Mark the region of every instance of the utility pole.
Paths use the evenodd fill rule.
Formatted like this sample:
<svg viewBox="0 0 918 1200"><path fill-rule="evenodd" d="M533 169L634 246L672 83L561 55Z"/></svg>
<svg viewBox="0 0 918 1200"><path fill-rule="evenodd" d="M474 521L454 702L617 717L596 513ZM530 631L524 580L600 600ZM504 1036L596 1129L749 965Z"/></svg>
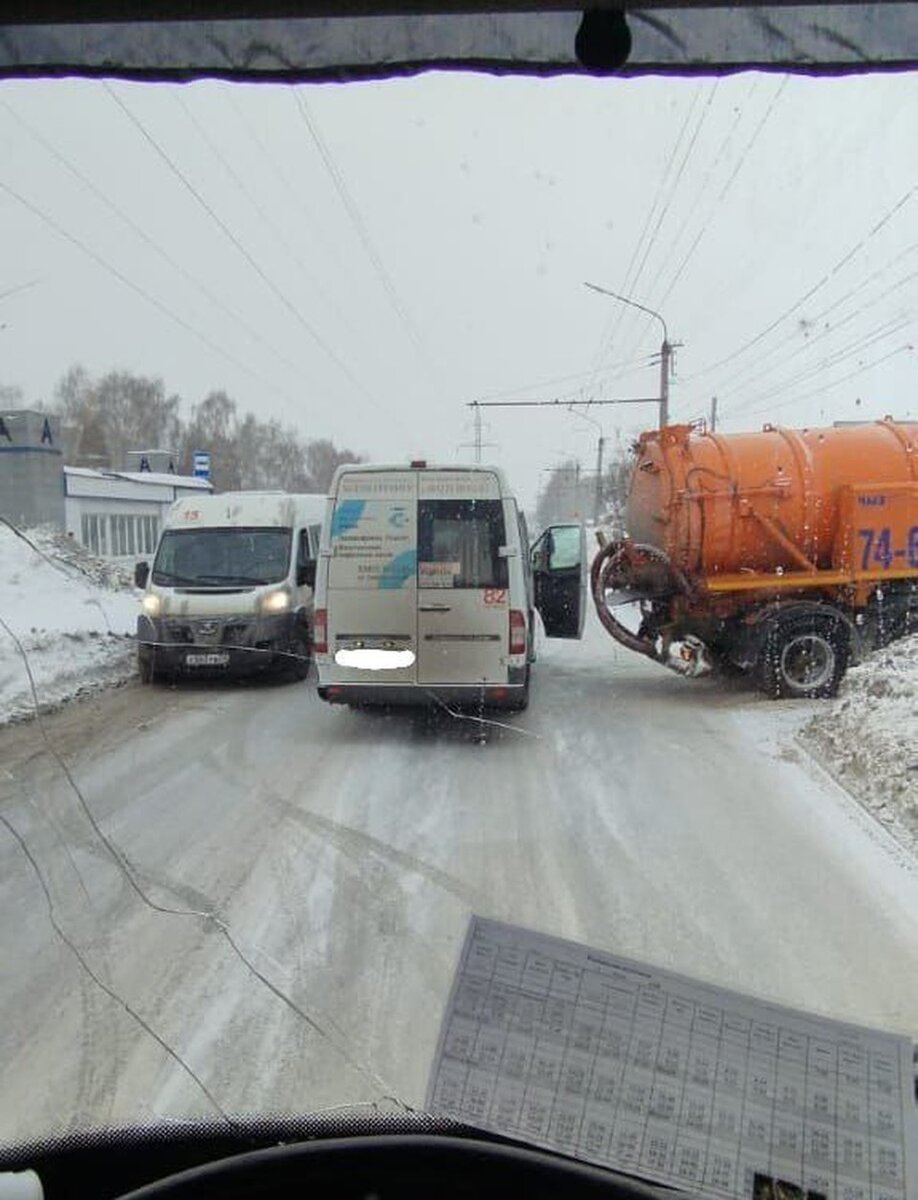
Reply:
<svg viewBox="0 0 918 1200"><path fill-rule="evenodd" d="M474 402L475 415L474 420L474 438L475 460L476 464L481 464L482 438L482 428L481 407L478 401Z"/></svg>
<svg viewBox="0 0 918 1200"><path fill-rule="evenodd" d="M710 432L716 432L717 412L717 397L715 396L711 398L710 419Z"/></svg>
<svg viewBox="0 0 918 1200"><path fill-rule="evenodd" d="M673 344L669 341L667 328L664 318L654 310L634 300L591 283L587 282L583 285L589 289L644 312L660 322L663 330L663 339L661 347L661 368L658 406L659 412L659 427L663 429L669 422L669 389Z"/></svg>
<svg viewBox="0 0 918 1200"><path fill-rule="evenodd" d="M476 400L467 403L467 407L474 408L473 439L472 443L461 443L456 449L473 449L475 464L480 464L482 460L482 450L487 447L497 447L497 443L483 441L484 425L481 414L482 402Z"/></svg>
<svg viewBox="0 0 918 1200"><path fill-rule="evenodd" d="M660 400L659 405L659 425L661 429L669 424L669 385L670 379L672 347L665 336L661 348Z"/></svg>

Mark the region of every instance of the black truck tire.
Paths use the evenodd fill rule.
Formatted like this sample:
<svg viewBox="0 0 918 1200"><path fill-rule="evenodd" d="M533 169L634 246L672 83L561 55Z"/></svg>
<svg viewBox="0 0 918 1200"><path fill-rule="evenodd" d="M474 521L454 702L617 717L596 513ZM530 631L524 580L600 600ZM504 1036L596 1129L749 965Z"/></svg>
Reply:
<svg viewBox="0 0 918 1200"><path fill-rule="evenodd" d="M816 699L834 696L847 667L850 654L849 636L843 621L826 612L807 613L797 611L772 621L764 637L757 664L757 680L761 689L772 698Z"/></svg>

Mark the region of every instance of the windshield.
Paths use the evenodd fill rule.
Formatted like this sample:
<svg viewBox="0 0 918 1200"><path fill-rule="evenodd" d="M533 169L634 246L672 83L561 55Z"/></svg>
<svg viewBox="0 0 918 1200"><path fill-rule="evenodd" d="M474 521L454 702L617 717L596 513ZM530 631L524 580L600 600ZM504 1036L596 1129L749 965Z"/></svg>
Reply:
<svg viewBox="0 0 918 1200"><path fill-rule="evenodd" d="M164 531L153 566L152 583L167 586L186 586L216 584L259 585L282 581L287 576L290 562L291 530L282 528L253 528L238 527Z"/></svg>
<svg viewBox="0 0 918 1200"><path fill-rule="evenodd" d="M76 1128L355 1105L422 1110L452 983L471 916L514 925L821 1017L918 1038L918 538L915 322L918 311L918 77L908 72L825 79L746 71L720 78L499 78L458 71L335 85L37 79L0 82L0 217L0 633L0 1144ZM578 1048L578 994L553 1008L562 970L539 999L553 1044L518 1053L519 1088L548 1088L530 1128L557 1150L550 1113L579 1054L565 1126L580 1155L657 1179L683 1162L702 1195L733 1198L764 1135L778 1167L764 1174L819 1197L830 1147L833 1200L879 1200L877 1166L836 1186L846 1136L852 1161L897 1162L883 1197L906 1200L901 1111L882 1104L866 1068L843 1094L838 1042L831 1044L832 1096L815 1095L805 1053L788 1071L769 1037L743 1042L739 1066L724 1022L643 996L639 1010L686 1040L671 1072L609 999ZM476 1024L450 1102L464 1120L510 1112L522 1139L530 1117L480 1084L494 1050ZM534 1037L506 953L476 993L515 1035ZM213 493L245 527L165 528L172 505ZM848 1100L874 1116L835 1122ZM258 524L290 501L283 528ZM728 1092L736 1128L716 1124Z"/></svg>

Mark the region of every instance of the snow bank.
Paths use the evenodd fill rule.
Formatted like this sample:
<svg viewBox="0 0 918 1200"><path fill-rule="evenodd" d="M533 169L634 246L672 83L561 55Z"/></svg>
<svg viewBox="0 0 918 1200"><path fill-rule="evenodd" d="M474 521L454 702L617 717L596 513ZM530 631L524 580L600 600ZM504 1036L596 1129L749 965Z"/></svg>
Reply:
<svg viewBox="0 0 918 1200"><path fill-rule="evenodd" d="M913 635L871 655L866 662L849 670L841 686L839 698L816 715L801 733L804 742L841 784L913 849L918 850L918 635Z"/></svg>
<svg viewBox="0 0 918 1200"><path fill-rule="evenodd" d="M30 669L42 708L49 708L92 688L128 678L135 669L133 637L139 605L130 579L120 567L96 559L58 530L45 528L18 533L0 521L0 667L0 724L34 714L34 700L29 678Z"/></svg>

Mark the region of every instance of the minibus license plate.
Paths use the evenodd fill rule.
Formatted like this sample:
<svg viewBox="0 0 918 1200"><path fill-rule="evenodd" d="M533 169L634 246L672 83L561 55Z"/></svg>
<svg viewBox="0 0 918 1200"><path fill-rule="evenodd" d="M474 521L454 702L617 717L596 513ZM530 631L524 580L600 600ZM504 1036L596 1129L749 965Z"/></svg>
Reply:
<svg viewBox="0 0 918 1200"><path fill-rule="evenodd" d="M185 656L185 664L190 667L223 667L228 665L230 655L226 652L210 653L190 653Z"/></svg>

